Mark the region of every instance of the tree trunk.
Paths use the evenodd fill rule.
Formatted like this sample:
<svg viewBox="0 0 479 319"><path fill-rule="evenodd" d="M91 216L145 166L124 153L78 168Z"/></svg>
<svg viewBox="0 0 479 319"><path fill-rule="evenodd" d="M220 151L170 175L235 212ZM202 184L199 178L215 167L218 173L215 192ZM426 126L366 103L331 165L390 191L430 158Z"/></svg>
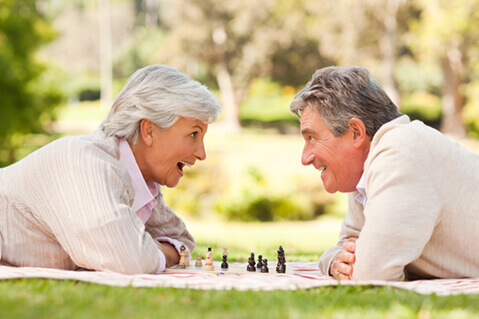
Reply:
<svg viewBox="0 0 479 319"><path fill-rule="evenodd" d="M144 0L145 21L145 25L148 27L156 27L158 26L159 18L159 1L157 0Z"/></svg>
<svg viewBox="0 0 479 319"><path fill-rule="evenodd" d="M394 76L394 71L396 59L396 46L397 24L397 15L400 5L403 0L388 0L387 2L384 21L385 32L382 34L380 42L380 48L382 52L383 59L382 68L382 84L385 91L398 108L400 107L400 96Z"/></svg>
<svg viewBox="0 0 479 319"><path fill-rule="evenodd" d="M229 133L236 134L240 133L241 129L239 118L239 107L236 101L235 96L235 91L232 82L231 76L227 69L224 65L217 65L217 79L220 91L221 103L223 107L223 123L227 132Z"/></svg>
<svg viewBox="0 0 479 319"><path fill-rule="evenodd" d="M453 48L448 50L447 55L442 59L444 83L442 101L442 106L443 112L441 122L441 130L443 133L452 135L456 137L464 137L466 132L462 122L461 114L464 102L464 98L459 91L460 81L460 77L462 66L461 59L462 55L458 48Z"/></svg>
<svg viewBox="0 0 479 319"><path fill-rule="evenodd" d="M112 60L111 37L111 26L110 11L109 0L98 0L99 33L100 49L100 70L101 92L101 108L109 108L112 100Z"/></svg>

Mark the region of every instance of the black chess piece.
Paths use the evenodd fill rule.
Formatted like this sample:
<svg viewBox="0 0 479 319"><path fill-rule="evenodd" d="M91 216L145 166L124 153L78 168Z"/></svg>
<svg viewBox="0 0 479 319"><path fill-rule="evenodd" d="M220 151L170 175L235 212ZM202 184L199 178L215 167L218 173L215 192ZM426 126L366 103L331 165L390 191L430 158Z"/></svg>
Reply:
<svg viewBox="0 0 479 319"><path fill-rule="evenodd" d="M250 258L249 256L248 262L247 271L252 272L256 271L254 256L254 254L252 251Z"/></svg>
<svg viewBox="0 0 479 319"><path fill-rule="evenodd" d="M262 255L258 255L258 262L256 266L257 270L260 271L262 267L263 264L262 259Z"/></svg>
<svg viewBox="0 0 479 319"><path fill-rule="evenodd" d="M284 254L284 250L282 246L279 246L278 255L277 260L278 258L278 262L276 268L276 272L279 273L285 273L286 271L285 258Z"/></svg>
<svg viewBox="0 0 479 319"><path fill-rule="evenodd" d="M223 255L223 260L221 266L222 269L228 269L227 255Z"/></svg>
<svg viewBox="0 0 479 319"><path fill-rule="evenodd" d="M269 272L268 265L267 266L268 261L267 259L263 259L262 263L261 272L262 273L267 273Z"/></svg>

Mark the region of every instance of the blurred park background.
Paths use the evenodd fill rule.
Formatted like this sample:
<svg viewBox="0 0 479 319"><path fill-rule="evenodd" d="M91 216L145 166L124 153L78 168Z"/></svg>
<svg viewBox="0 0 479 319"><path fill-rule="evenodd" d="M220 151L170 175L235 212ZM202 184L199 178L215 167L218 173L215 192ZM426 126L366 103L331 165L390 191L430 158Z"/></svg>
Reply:
<svg viewBox="0 0 479 319"><path fill-rule="evenodd" d="M288 110L290 101L311 77L316 69L331 65L363 65L369 69L403 112L440 130L475 153L479 148L479 0L335 0L233 0L225 1L203 0L0 0L0 168L9 165L49 142L64 135L87 134L94 130L106 115L114 97L134 70L150 64L169 64L207 85L217 96L223 107L223 113L218 123L212 124L206 137L207 160L186 171L178 187L164 190L166 202L185 220L202 250L211 244L220 250L227 245L234 259L247 258L248 251L274 251L281 243L296 259L315 260L324 249L335 243L342 218L346 211L345 195L327 194L323 189L319 174L311 167L301 167L300 158L303 143L299 133L299 122Z"/></svg>

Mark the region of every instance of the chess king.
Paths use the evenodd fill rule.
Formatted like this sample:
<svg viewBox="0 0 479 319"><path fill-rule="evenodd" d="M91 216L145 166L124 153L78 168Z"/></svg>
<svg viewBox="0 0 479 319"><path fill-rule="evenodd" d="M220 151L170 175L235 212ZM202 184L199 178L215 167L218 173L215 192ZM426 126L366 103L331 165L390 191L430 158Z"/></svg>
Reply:
<svg viewBox="0 0 479 319"><path fill-rule="evenodd" d="M348 193L348 210L342 226L337 245L327 250L319 259L319 270L338 279L369 280L398 280L422 278L450 278L479 277L479 157L420 121L411 121L408 116L399 113L397 107L365 68L358 66L346 67L328 67L316 71L311 80L295 97L289 108L300 120L300 130L305 142L301 158L302 165L312 165L319 174L325 189L330 193L341 192Z"/></svg>

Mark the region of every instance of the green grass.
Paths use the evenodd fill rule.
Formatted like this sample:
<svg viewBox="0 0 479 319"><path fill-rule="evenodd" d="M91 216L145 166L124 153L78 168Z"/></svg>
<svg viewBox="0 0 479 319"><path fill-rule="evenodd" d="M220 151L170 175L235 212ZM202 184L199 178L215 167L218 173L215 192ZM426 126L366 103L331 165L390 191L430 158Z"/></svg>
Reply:
<svg viewBox="0 0 479 319"><path fill-rule="evenodd" d="M19 279L0 282L0 318L184 318L188 317L193 318L471 318L479 315L479 295L440 297L433 295L420 295L410 292L391 288L351 287L346 286L317 288L308 290L260 292L246 291L206 291L187 289L161 288L138 288L128 287L120 288L70 281L36 280Z"/></svg>

